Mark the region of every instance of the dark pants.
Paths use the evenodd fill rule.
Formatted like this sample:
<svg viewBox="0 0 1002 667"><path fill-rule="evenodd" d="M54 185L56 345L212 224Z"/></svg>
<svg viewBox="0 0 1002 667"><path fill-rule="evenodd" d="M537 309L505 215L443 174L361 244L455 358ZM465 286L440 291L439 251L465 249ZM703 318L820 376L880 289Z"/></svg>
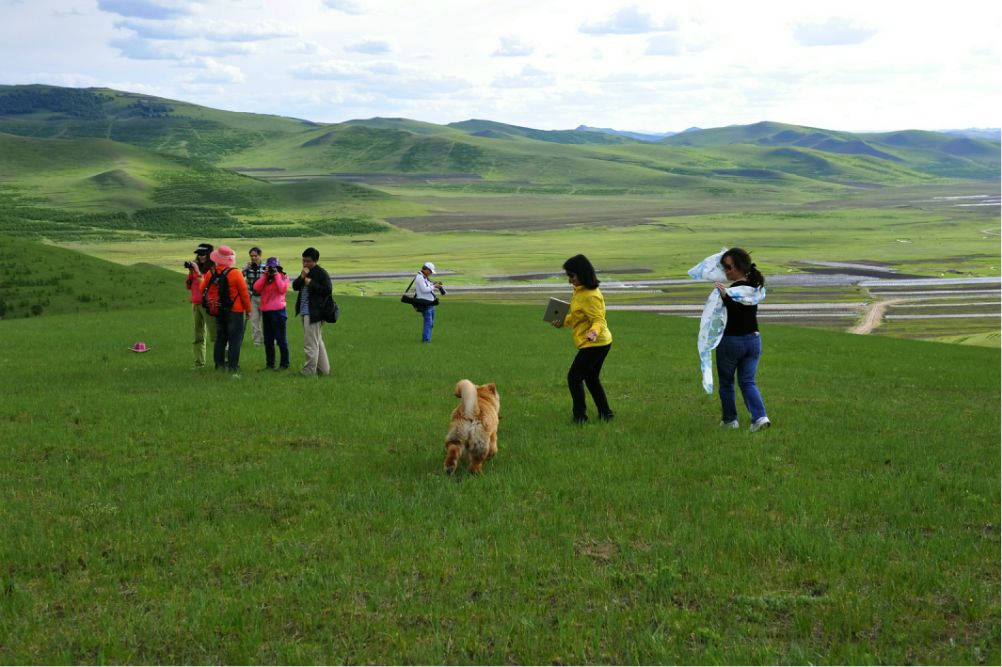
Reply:
<svg viewBox="0 0 1002 667"><path fill-rule="evenodd" d="M290 364L286 325L287 321L286 309L262 311L264 344L266 356L266 364L268 368L275 368L275 348L276 342L280 353L280 367L284 369L288 368Z"/></svg>
<svg viewBox="0 0 1002 667"><path fill-rule="evenodd" d="M214 363L217 370L227 369L231 372L239 372L240 351L244 332L244 313L240 312L221 313L216 317L217 333L214 350Z"/></svg>
<svg viewBox="0 0 1002 667"><path fill-rule="evenodd" d="M580 348L567 374L568 387L573 401L573 416L578 419L586 417L586 409L584 387L586 385L601 418L612 415L603 386L600 381L599 376L604 362L611 348L611 344L606 346Z"/></svg>

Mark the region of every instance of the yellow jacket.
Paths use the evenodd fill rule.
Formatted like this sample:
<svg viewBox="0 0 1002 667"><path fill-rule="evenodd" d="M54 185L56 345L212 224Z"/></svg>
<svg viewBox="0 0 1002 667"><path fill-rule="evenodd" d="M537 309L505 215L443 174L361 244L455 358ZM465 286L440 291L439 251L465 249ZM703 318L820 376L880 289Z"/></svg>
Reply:
<svg viewBox="0 0 1002 667"><path fill-rule="evenodd" d="M605 304L603 295L599 289L588 289L583 286L575 286L571 300L568 314L564 321L564 326L571 326L574 344L578 348L595 347L609 345L612 341L612 335L605 318ZM599 334L594 342L588 340L587 335L590 330L594 330Z"/></svg>

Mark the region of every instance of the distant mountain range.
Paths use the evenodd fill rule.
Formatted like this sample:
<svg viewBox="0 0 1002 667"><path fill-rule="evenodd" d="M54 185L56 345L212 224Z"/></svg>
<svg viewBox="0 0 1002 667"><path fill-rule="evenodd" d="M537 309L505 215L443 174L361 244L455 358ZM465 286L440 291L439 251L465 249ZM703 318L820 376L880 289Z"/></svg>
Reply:
<svg viewBox="0 0 1002 667"><path fill-rule="evenodd" d="M600 128L583 125L579 125L575 131L609 134L622 136L644 142L656 142L678 133L674 132L648 133L619 130L608 128Z"/></svg>
<svg viewBox="0 0 1002 667"><path fill-rule="evenodd" d="M321 207L334 196L350 196L357 201L384 201L387 195L372 186L389 178L406 178L423 187L461 187L470 192L564 192L601 194L702 192L712 197L762 193L764 184L777 192L839 192L847 188L916 185L958 178L998 181L1000 168L999 130L904 131L855 133L771 122L660 133L630 132L582 125L572 130L542 130L480 119L440 125L401 118L373 118L326 124L275 115L230 112L131 92L29 85L0 87L0 181L60 205L130 211L158 205L236 205L247 210L292 205Z"/></svg>
<svg viewBox="0 0 1002 667"><path fill-rule="evenodd" d="M657 142L674 135L686 132L698 131L703 128L692 127L680 132L641 132L620 130L608 128L602 128L580 125L574 130L581 132L590 132L622 136L644 142ZM937 130L937 132L965 138L978 139L990 141L999 141L1002 134L1001 128L969 128L965 129L955 129Z"/></svg>

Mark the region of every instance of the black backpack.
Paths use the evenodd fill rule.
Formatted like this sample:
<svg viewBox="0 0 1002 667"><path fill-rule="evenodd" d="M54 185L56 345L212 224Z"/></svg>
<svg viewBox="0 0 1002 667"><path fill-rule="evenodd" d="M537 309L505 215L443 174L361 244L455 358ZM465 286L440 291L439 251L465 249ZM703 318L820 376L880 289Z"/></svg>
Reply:
<svg viewBox="0 0 1002 667"><path fill-rule="evenodd" d="M207 311L209 315L215 317L221 314L228 313L232 308L233 303L228 286L227 274L233 269L228 268L218 273L214 273L208 284L203 291L202 298L202 305Z"/></svg>

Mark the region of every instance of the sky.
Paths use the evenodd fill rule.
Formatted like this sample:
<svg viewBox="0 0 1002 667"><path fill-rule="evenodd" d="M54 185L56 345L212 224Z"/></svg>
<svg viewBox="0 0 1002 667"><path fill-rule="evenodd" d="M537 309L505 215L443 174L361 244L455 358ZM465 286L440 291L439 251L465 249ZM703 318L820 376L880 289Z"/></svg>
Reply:
<svg viewBox="0 0 1002 667"><path fill-rule="evenodd" d="M579 125L645 132L667 132L769 121L856 132L913 129L998 128L1002 123L1002 4L983 0L955 0L945 3L868 0L649 1L527 0L0 0L0 84L40 83L77 87L107 87L175 99L226 110L276 114L328 123L375 116L402 117L440 124L477 118L542 129L571 129Z"/></svg>

